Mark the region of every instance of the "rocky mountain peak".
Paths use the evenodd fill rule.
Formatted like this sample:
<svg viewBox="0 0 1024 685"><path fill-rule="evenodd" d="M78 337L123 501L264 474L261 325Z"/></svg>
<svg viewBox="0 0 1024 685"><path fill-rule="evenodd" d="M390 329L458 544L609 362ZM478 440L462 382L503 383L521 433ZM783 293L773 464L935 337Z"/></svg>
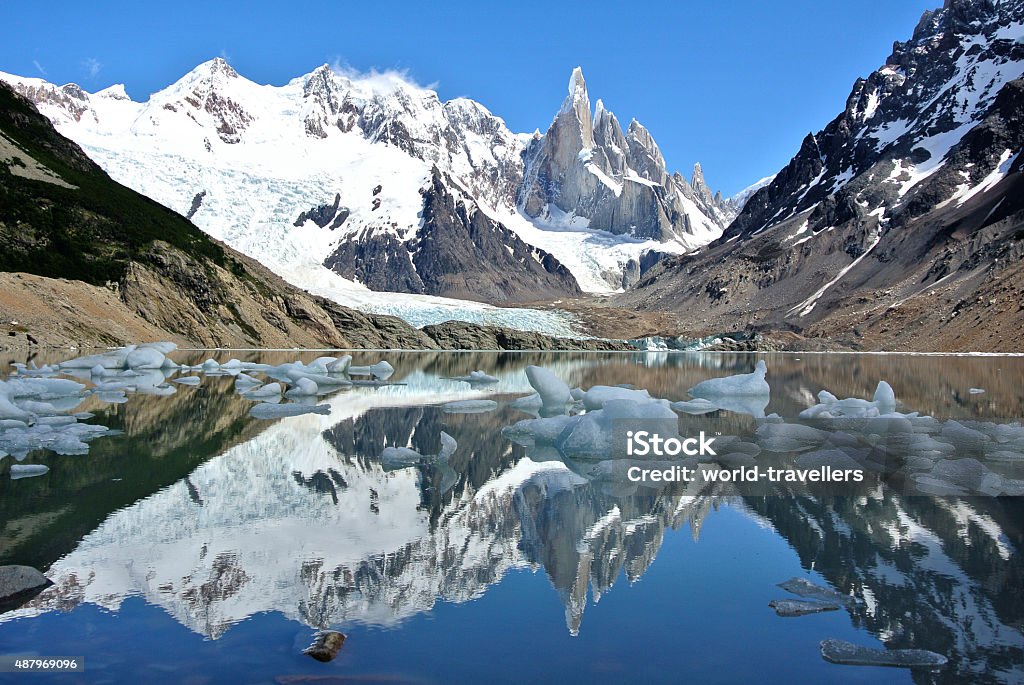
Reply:
<svg viewBox="0 0 1024 685"><path fill-rule="evenodd" d="M124 101L131 100L127 93L124 84L115 84L95 93L96 97L101 97Z"/></svg>
<svg viewBox="0 0 1024 685"><path fill-rule="evenodd" d="M204 64L212 76L221 76L225 78L236 78L239 76L236 70L222 57L217 57Z"/></svg>
<svg viewBox="0 0 1024 685"><path fill-rule="evenodd" d="M523 184L517 196L518 205L528 217L548 216L554 208L565 214L588 219L591 228L681 243L691 248L717 237L730 216L724 207L712 206L715 198L709 193L694 198L687 184L680 185L669 179L662 154L649 131L633 118L624 135L616 118L600 99L592 116L589 97L581 68L575 68L570 78L567 97L544 137L533 141L527 150Z"/></svg>

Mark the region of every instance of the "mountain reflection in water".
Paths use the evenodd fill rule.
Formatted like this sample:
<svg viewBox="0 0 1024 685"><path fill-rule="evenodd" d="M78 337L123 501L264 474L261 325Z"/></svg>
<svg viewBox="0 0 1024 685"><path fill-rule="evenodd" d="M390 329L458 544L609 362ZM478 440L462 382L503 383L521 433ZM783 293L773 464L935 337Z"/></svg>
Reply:
<svg viewBox="0 0 1024 685"><path fill-rule="evenodd" d="M230 378L207 378L199 388L179 388L172 397L133 397L127 404L89 409L125 435L98 439L86 456L30 455L52 467L46 478L0 481L0 561L38 564L56 584L19 609L0 615L0 634L33 617L93 604L116 612L127 597L140 596L194 632L215 640L248 618L272 611L313 628L359 625L400 628L409 618L431 611L438 601L460 603L479 598L513 569L542 569L561 600L569 634L586 632L585 614L617 583L639 581L655 563L669 530L687 529L698 539L703 525L725 507L786 541L801 561L837 589L865 600L845 609L854 626L869 632L890 648L916 647L948 655L951 665L932 678L945 682L1016 682L1024 679L1024 509L1021 498L904 496L886 489L826 498L779 490L770 496L742 496L727 485L676 484L628 492L583 477L560 461L532 461L522 447L502 438L501 429L525 417L506 402L530 390L522 370L528 364L542 364L577 386L630 383L660 397L683 399L687 388L712 375L749 372L758 357L747 355L362 353L356 364L387 358L397 368L393 381L407 384L355 389L326 398L332 412L261 423L246 417L251 403L233 395ZM772 392L769 410L790 418L810 404L823 387L838 395L868 397L879 379L887 379L904 405L943 418L1000 418L1022 416L1021 359L767 355ZM458 478L450 485L436 463L386 472L379 459L385 447L409 447L424 455L439 453L441 431L454 437L459 447L446 464ZM499 400L499 410L481 414L446 414L443 402L486 397ZM441 379L479 369L501 380L486 389ZM985 395L971 396L969 387L985 387ZM268 364L295 359L281 353ZM1018 463L1009 472L1023 477Z"/></svg>

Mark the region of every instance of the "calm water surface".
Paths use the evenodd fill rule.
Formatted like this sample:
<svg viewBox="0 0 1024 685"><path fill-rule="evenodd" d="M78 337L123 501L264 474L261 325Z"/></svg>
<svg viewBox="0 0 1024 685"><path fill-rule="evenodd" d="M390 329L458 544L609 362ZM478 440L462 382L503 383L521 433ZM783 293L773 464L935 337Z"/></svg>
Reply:
<svg viewBox="0 0 1024 685"><path fill-rule="evenodd" d="M230 376L205 376L197 388L174 384L172 396L132 394L120 405L90 395L75 409L120 432L91 441L87 455L31 451L20 463L47 464L47 475L11 480L12 456L0 460L0 563L40 567L55 584L18 609L0 614L0 654L83 655L87 672L57 676L0 674L1 682L301 683L378 681L424 683L540 682L581 683L657 682L1024 683L1024 508L1021 497L927 496L879 486L837 497L782 490L756 497L722 487L637 488L592 477L589 466L536 453L503 437L502 428L530 417L508 404L530 391L523 368L540 363L575 386L630 384L672 401L687 398L686 389L707 378L749 372L759 358L768 362L771 397L765 411L792 420L825 388L839 397L870 397L880 379L893 385L902 412L918 411L939 420L1017 422L1024 413L1024 358L856 355L479 353L357 353L355 364L391 361L396 385L354 388L320 398L331 414L255 421ZM828 637L876 647L929 649L947 656L950 664L938 672L833 665L822 660L817 644ZM776 584L798 576L863 600L843 610L795 618L778 617L767 602L788 597ZM390 445L437 455L444 431L459 445L447 462L385 470L380 453ZM337 659L324 665L300 654L318 628L336 628L349 636ZM177 353L174 360L310 361L322 353ZM1007 483L1024 478L1024 453L1015 461L1010 443L996 462L974 455ZM738 435L753 435L759 423L751 416L722 410L704 418ZM497 410L475 414L445 413L444 403L468 399L497 399ZM501 382L480 388L445 378L476 370L494 374Z"/></svg>

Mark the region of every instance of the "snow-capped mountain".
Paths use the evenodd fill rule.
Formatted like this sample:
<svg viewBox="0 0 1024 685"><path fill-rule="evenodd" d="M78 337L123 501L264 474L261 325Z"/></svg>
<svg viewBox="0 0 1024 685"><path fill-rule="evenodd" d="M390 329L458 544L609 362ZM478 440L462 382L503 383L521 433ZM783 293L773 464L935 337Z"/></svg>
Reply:
<svg viewBox="0 0 1024 685"><path fill-rule="evenodd" d="M949 334L975 349L988 349L992 340L967 341L974 333L947 325L975 301L987 303L988 334L1020 337L1012 284L1023 275L1014 269L1021 253L1016 231L1022 222L1021 151L1024 136L1024 1L948 0L941 10L925 12L908 42L897 42L882 67L855 83L842 112L821 131L807 135L793 160L747 199L738 217L709 249L666 265L623 299L642 307L669 307L690 312L711 327L743 323L817 331L826 337L858 327L854 336L868 337L871 328L883 339L926 318L937 335ZM844 317L838 328L820 321L833 314ZM942 304L918 299L940 295Z"/></svg>
<svg viewBox="0 0 1024 685"><path fill-rule="evenodd" d="M616 234L628 234L664 241L678 241L688 248L700 246L719 236L732 217L720 196L714 197L705 184L699 163L694 170L692 184L679 174L668 175L662 155L651 134L634 118L624 134L616 117L599 99L593 114L582 70L576 68L569 83L569 94L545 136L535 135L527 149L525 177L519 196L520 207L527 216L548 218L555 212L586 218L590 227Z"/></svg>
<svg viewBox="0 0 1024 685"><path fill-rule="evenodd" d="M243 77L221 58L205 62L145 102L133 102L119 85L91 95L75 85L56 86L45 81L1 74L115 178L185 215L209 234L256 258L298 286L341 301L371 303L377 300L366 288L503 303L620 289L664 254L677 254L715 239L731 217L727 205L709 193L698 168L691 183L677 174L670 177L651 135L635 121L624 136L614 117L600 106L593 123L581 71L573 72L570 98L581 105L571 117L560 111L547 136L517 135L479 103L462 97L443 103L435 93L394 74L345 75L325 65L282 86L259 85ZM569 159L545 163L572 116L588 129ZM577 185L588 177L599 184L588 197ZM541 186L537 173L546 168Z"/></svg>

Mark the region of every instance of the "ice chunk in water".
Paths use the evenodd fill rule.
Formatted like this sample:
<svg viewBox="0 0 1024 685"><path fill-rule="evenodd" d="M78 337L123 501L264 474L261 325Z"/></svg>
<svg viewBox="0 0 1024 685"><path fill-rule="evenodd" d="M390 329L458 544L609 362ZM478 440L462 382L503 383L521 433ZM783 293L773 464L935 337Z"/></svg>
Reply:
<svg viewBox="0 0 1024 685"><path fill-rule="evenodd" d="M613 434L617 421L621 427L630 422L643 421L643 429L658 435L663 439L678 438L678 417L664 400L650 400L639 402L626 399L613 399L604 403L602 409L586 413L564 433L558 445L559 449L567 456L577 458L612 458L614 454Z"/></svg>
<svg viewBox="0 0 1024 685"><path fill-rule="evenodd" d="M125 359L125 364L128 368L139 369L158 369L163 367L166 360L165 354L159 350L151 347L142 347L140 346L128 354Z"/></svg>
<svg viewBox="0 0 1024 685"><path fill-rule="evenodd" d="M242 393L245 397L255 399L260 399L268 397L279 397L282 393L282 387L280 383L274 382L246 391Z"/></svg>
<svg viewBox="0 0 1024 685"><path fill-rule="evenodd" d="M542 401L539 394L533 392L533 394L518 398L509 403L510 407L528 414L538 415L543 405Z"/></svg>
<svg viewBox="0 0 1024 685"><path fill-rule="evenodd" d="M518 444L527 446L536 445L554 445L567 427L578 422L583 417L563 415L548 418L528 419L506 427L502 430L502 434L510 440Z"/></svg>
<svg viewBox="0 0 1024 685"><path fill-rule="evenodd" d="M33 420L34 416L29 412L17 406L9 399L0 393L0 419L7 420L13 420L29 422Z"/></svg>
<svg viewBox="0 0 1024 685"><path fill-rule="evenodd" d="M874 403L881 413L889 413L895 410L896 406L896 400L894 391L888 382L881 380L877 386L873 398Z"/></svg>
<svg viewBox="0 0 1024 685"><path fill-rule="evenodd" d="M327 372L330 373L338 373L336 374L344 373L349 369L352 359L352 355L345 355L327 364Z"/></svg>
<svg viewBox="0 0 1024 685"><path fill-rule="evenodd" d="M394 368L390 363L385 360L369 366L350 366L347 370L349 375L369 376L373 376L380 379L388 379L394 372Z"/></svg>
<svg viewBox="0 0 1024 685"><path fill-rule="evenodd" d="M830 437L831 433L800 424L776 423L770 423L764 422L759 425L756 432L760 444L764 449L774 452L787 452L807 450L822 444Z"/></svg>
<svg viewBox="0 0 1024 685"><path fill-rule="evenodd" d="M325 374L317 374L305 372L294 368L287 371L286 375L289 381L295 382L301 379L306 379L313 382L319 386L336 387L345 387L353 385L352 381L336 376L332 376Z"/></svg>
<svg viewBox="0 0 1024 685"><path fill-rule="evenodd" d="M986 392L985 389L981 388L975 388L973 387L969 389L969 394L975 395L976 394L982 394Z"/></svg>
<svg viewBox="0 0 1024 685"><path fill-rule="evenodd" d="M46 474L49 470L49 466L38 464L30 464L26 465L20 464L12 464L10 468L10 478L13 480L38 476Z"/></svg>
<svg viewBox="0 0 1024 685"><path fill-rule="evenodd" d="M499 379L480 370L470 371L469 375L451 377L447 377L446 380L450 380L466 382L472 384L491 384L498 383Z"/></svg>
<svg viewBox="0 0 1024 685"><path fill-rule="evenodd" d="M405 447L385 447L381 453L381 464L385 471L405 468L417 465L424 461L425 457L415 450Z"/></svg>
<svg viewBox="0 0 1024 685"><path fill-rule="evenodd" d="M767 367L764 360L758 360L754 373L742 374L721 378L710 379L702 382L689 389L689 394L693 397L713 400L722 396L765 396L770 395L770 387L766 380Z"/></svg>
<svg viewBox="0 0 1024 685"><path fill-rule="evenodd" d="M194 386L198 386L201 382L201 378L198 376L191 375L177 378L173 382L184 385Z"/></svg>
<svg viewBox="0 0 1024 685"><path fill-rule="evenodd" d="M804 578L795 577L777 585L782 589L805 598L838 603L845 605L857 604L862 603L857 598L843 594L832 589L819 586Z"/></svg>
<svg viewBox="0 0 1024 685"><path fill-rule="evenodd" d="M297 379L289 390L285 392L285 397L291 397L314 396L319 392L319 388L316 382L304 377Z"/></svg>
<svg viewBox="0 0 1024 685"><path fill-rule="evenodd" d="M820 645L822 657L829 662L846 665L880 666L914 668L939 668L947 664L947 658L937 653L921 649L879 649L857 645L843 640L835 639L825 639Z"/></svg>
<svg viewBox="0 0 1024 685"><path fill-rule="evenodd" d="M542 367L530 365L526 367L525 371L530 384L537 392L542 402L542 406L551 409L563 408L572 400L569 386L552 372Z"/></svg>
<svg viewBox="0 0 1024 685"><path fill-rule="evenodd" d="M449 459L455 452L458 446L457 441L450 435L442 431L440 435L441 449L437 455L423 455L415 450L405 447L387 447L382 450L381 457L382 467L386 470L399 469L417 465L431 461L437 461L446 464Z"/></svg>
<svg viewBox="0 0 1024 685"><path fill-rule="evenodd" d="M674 402L670 405L673 410L692 415L700 415L716 411L720 408L715 404L706 399L699 398L689 401L684 401Z"/></svg>
<svg viewBox="0 0 1024 685"><path fill-rule="evenodd" d="M639 390L629 389L617 386L606 386L598 385L592 387L583 394L582 399L585 408L589 411L601 409L608 400L624 399L639 402L643 402L651 400L648 390Z"/></svg>
<svg viewBox="0 0 1024 685"><path fill-rule="evenodd" d="M463 401L456 401L445 404L442 408L442 412L451 414L462 413L466 414L471 413L484 413L492 411L496 409L498 405L494 400L465 400Z"/></svg>
<svg viewBox="0 0 1024 685"><path fill-rule="evenodd" d="M796 617L816 613L839 610L841 605L830 602L822 602L802 600L773 600L769 602L769 606L775 610L777 615L785 617Z"/></svg>
<svg viewBox="0 0 1024 685"><path fill-rule="evenodd" d="M270 419L297 416L307 414L315 414L326 415L330 414L330 405L304 405L291 403L287 404L260 403L252 407L249 413L253 418L260 419Z"/></svg>

